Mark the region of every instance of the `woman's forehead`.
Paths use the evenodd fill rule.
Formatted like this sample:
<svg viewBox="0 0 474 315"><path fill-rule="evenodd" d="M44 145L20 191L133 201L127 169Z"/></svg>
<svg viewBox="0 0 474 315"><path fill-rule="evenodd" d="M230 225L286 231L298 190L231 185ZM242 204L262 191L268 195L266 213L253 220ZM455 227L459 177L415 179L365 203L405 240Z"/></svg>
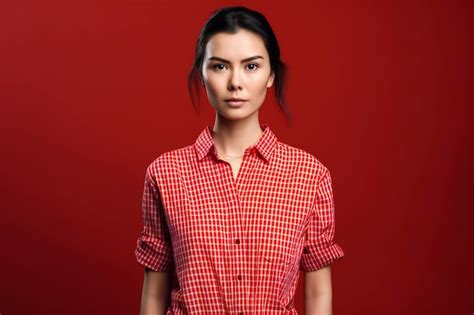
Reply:
<svg viewBox="0 0 474 315"><path fill-rule="evenodd" d="M266 49L263 41L260 36L252 32L244 30L239 30L238 32L233 34L221 32L213 35L209 40L206 46L206 57L215 56L227 59L232 58L244 58L255 55L262 55L266 54Z"/></svg>

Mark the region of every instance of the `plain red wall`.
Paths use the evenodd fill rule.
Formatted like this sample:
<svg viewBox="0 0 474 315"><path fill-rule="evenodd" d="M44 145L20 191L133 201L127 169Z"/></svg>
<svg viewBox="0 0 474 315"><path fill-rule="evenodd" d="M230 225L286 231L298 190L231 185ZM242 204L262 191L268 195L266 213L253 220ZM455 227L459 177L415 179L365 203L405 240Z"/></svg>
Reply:
<svg viewBox="0 0 474 315"><path fill-rule="evenodd" d="M206 124L212 124L214 117L207 99L203 99L201 117L194 113L186 88L187 71L191 65L196 37L211 12L219 6L241 4L264 12L275 29L289 73L288 99L295 121L289 129L270 92L261 111L260 122L269 122L280 140L315 154L332 172L336 212L336 240L345 251L345 259L333 265L334 314L470 314L474 313L472 259L473 188L472 75L473 6L471 1L267 1L263 2L187 1L0 0L0 22L1 188L0 251L0 314L138 314L143 273L134 256L135 243L141 229L141 196L146 166L162 152L191 144ZM297 310L303 315L303 272L296 297Z"/></svg>

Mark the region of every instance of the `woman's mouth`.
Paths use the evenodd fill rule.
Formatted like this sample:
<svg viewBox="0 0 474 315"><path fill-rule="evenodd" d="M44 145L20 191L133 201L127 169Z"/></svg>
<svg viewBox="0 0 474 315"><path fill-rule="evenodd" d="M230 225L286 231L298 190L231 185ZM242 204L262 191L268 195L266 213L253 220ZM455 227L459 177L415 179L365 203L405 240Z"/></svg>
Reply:
<svg viewBox="0 0 474 315"><path fill-rule="evenodd" d="M231 97L233 98L225 99L225 101L229 106L236 107L242 106L247 100L240 98L239 98Z"/></svg>

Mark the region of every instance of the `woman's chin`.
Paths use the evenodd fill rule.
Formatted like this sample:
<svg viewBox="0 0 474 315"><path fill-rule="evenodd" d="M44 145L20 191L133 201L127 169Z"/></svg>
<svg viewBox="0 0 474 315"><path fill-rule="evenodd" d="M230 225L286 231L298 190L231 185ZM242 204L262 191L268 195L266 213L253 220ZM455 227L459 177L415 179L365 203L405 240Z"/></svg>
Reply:
<svg viewBox="0 0 474 315"><path fill-rule="evenodd" d="M228 110L220 111L219 114L221 116L228 120L240 120L245 119L254 114L255 114L255 112L251 112L247 110L239 109L240 110L233 109L232 110Z"/></svg>

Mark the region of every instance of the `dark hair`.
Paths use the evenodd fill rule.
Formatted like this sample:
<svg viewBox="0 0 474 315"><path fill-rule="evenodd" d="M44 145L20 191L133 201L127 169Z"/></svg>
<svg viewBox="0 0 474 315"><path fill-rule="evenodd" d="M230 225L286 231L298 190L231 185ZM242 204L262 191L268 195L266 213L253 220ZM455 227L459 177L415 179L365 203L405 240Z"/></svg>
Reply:
<svg viewBox="0 0 474 315"><path fill-rule="evenodd" d="M288 108L285 97L287 77L286 66L280 59L280 49L275 35L270 25L265 17L260 13L242 6L228 6L215 11L207 21L201 31L197 40L193 66L188 76L188 88L194 108L199 114L199 109L196 104L193 92L193 84L195 89L196 94L199 104L199 89L202 78L201 68L203 64L203 60L207 43L212 36L217 33L222 32L234 34L240 29L244 29L255 33L261 37L267 50L270 60L271 69L275 75L274 80L275 95L279 106L286 116L288 123L291 123L291 114Z"/></svg>

